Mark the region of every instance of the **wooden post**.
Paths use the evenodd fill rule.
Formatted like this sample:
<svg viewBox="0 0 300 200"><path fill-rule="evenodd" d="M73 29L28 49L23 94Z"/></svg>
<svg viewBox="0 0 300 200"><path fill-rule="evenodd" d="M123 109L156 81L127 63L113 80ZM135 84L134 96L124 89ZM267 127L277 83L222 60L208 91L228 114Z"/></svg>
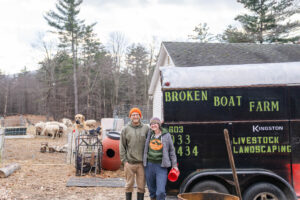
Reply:
<svg viewBox="0 0 300 200"><path fill-rule="evenodd" d="M74 163L75 159L75 154L74 154L76 151L76 141L75 141L77 137L79 134L77 130L73 131L68 133L68 139L67 156L67 163L72 164Z"/></svg>
<svg viewBox="0 0 300 200"><path fill-rule="evenodd" d="M19 169L20 169L20 165L16 163L14 163L12 164L7 166L3 168L0 168L0 178L4 178L7 177L15 171Z"/></svg>
<svg viewBox="0 0 300 200"><path fill-rule="evenodd" d="M5 136L4 128L0 128L0 164L2 162L2 158L4 146Z"/></svg>
<svg viewBox="0 0 300 200"><path fill-rule="evenodd" d="M241 200L242 200L242 197L239 185L238 177L237 177L235 165L234 159L232 153L230 142L228 131L227 129L224 129L224 134L227 150L230 163L230 164L232 171L235 184L236 191L240 199Z"/></svg>
<svg viewBox="0 0 300 200"><path fill-rule="evenodd" d="M71 152L72 148L71 146L72 144L72 139L73 133L72 132L68 132L68 140L67 155L66 162L69 164L71 164L71 160L72 150Z"/></svg>

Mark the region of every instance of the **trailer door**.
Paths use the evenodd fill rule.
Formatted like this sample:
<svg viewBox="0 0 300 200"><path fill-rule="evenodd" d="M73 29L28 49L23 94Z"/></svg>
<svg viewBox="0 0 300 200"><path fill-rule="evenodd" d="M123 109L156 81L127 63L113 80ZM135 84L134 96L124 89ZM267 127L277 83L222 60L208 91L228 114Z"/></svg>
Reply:
<svg viewBox="0 0 300 200"><path fill-rule="evenodd" d="M294 189L298 197L299 195L300 197L300 121L291 121L290 124L291 129L290 130L291 136L292 154L292 173Z"/></svg>
<svg viewBox="0 0 300 200"><path fill-rule="evenodd" d="M290 134L292 150L292 169L293 185L297 196L300 196L300 88L299 86L295 86L293 87L289 87L289 92L290 102L289 100L290 106L289 104L290 110Z"/></svg>

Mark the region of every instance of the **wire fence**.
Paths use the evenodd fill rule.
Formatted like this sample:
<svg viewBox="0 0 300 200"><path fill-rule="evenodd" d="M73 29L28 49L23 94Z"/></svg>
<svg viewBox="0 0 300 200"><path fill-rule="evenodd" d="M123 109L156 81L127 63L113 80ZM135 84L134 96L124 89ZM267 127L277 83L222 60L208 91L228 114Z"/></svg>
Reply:
<svg viewBox="0 0 300 200"><path fill-rule="evenodd" d="M27 128L29 124L26 122L26 118L25 118L21 115L20 115L16 117L10 117L6 118L2 117L0 119L0 127L3 133L3 135L7 136L20 135L26 135Z"/></svg>
<svg viewBox="0 0 300 200"><path fill-rule="evenodd" d="M124 119L124 124L127 124L130 120L129 115L129 111L130 113L131 108L136 107L140 109L142 113L142 117L141 121L146 124L149 124L149 122L152 116L152 105L136 105L125 104L121 105L115 106L113 116L115 118L120 118Z"/></svg>
<svg viewBox="0 0 300 200"><path fill-rule="evenodd" d="M42 115L26 115L16 114L14 115L13 114L3 117L0 116L0 127L20 127L33 125L41 121L50 121L54 120L52 118L47 120L47 117Z"/></svg>
<svg viewBox="0 0 300 200"><path fill-rule="evenodd" d="M29 119L25 116L21 115L16 115L12 116L0 117L0 162L2 162L4 158L5 144L5 137L9 137L13 138L18 137L27 137L27 128L32 124Z"/></svg>
<svg viewBox="0 0 300 200"><path fill-rule="evenodd" d="M22 136L26 135L28 123L25 118L21 115L20 115L16 117L0 117L0 163L2 162L4 154L5 142L5 136Z"/></svg>
<svg viewBox="0 0 300 200"><path fill-rule="evenodd" d="M45 116L39 115L24 115L19 114L15 115L0 117L0 162L2 161L4 154L5 136L12 138L16 138L13 136L24 138L33 134L35 134L35 129L34 125L39 122L44 122L53 120L54 119L49 119ZM141 120L143 123L148 124L152 116L152 105L138 105L125 104L121 105L115 106L113 114L113 127L118 127L118 120L114 119L123 119L124 121L123 126L127 124L130 120L128 115L131 108L136 107L141 110L143 116ZM122 127L118 129L122 130Z"/></svg>

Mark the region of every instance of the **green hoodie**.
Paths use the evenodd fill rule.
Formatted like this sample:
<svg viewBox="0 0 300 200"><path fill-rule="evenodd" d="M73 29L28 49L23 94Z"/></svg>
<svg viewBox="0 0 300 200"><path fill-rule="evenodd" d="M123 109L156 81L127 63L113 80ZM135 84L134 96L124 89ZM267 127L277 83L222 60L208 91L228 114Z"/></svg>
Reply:
<svg viewBox="0 0 300 200"><path fill-rule="evenodd" d="M132 164L137 163L142 163L143 161L143 154L145 143L146 137L149 130L148 126L142 123L141 123L137 126L133 126L131 122L129 122L127 126L122 130L120 138L119 151L120 149L120 158L123 163L128 162Z"/></svg>
<svg viewBox="0 0 300 200"><path fill-rule="evenodd" d="M163 145L162 136L168 132L167 130L163 128L161 132L161 135L157 138L156 139L154 131L151 131L150 141L149 144L148 157L147 157L149 162L156 163L160 163L162 162L163 150Z"/></svg>

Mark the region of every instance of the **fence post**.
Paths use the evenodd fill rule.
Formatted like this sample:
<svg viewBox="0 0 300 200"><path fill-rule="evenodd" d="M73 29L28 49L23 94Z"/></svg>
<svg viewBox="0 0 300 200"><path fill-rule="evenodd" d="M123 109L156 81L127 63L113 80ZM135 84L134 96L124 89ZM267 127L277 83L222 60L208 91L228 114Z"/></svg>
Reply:
<svg viewBox="0 0 300 200"><path fill-rule="evenodd" d="M67 156L66 160L68 164L72 164L74 163L76 148L76 144L75 146L76 141L75 141L77 136L79 135L78 131L73 131L75 132L71 131L73 132L70 131L68 134L68 141Z"/></svg>
<svg viewBox="0 0 300 200"><path fill-rule="evenodd" d="M71 164L72 150L72 144L73 136L73 132L69 131L71 132L68 132L68 143L67 152L67 156L66 160L68 164Z"/></svg>
<svg viewBox="0 0 300 200"><path fill-rule="evenodd" d="M0 128L0 164L2 162L3 150L4 148L5 134L4 128Z"/></svg>

